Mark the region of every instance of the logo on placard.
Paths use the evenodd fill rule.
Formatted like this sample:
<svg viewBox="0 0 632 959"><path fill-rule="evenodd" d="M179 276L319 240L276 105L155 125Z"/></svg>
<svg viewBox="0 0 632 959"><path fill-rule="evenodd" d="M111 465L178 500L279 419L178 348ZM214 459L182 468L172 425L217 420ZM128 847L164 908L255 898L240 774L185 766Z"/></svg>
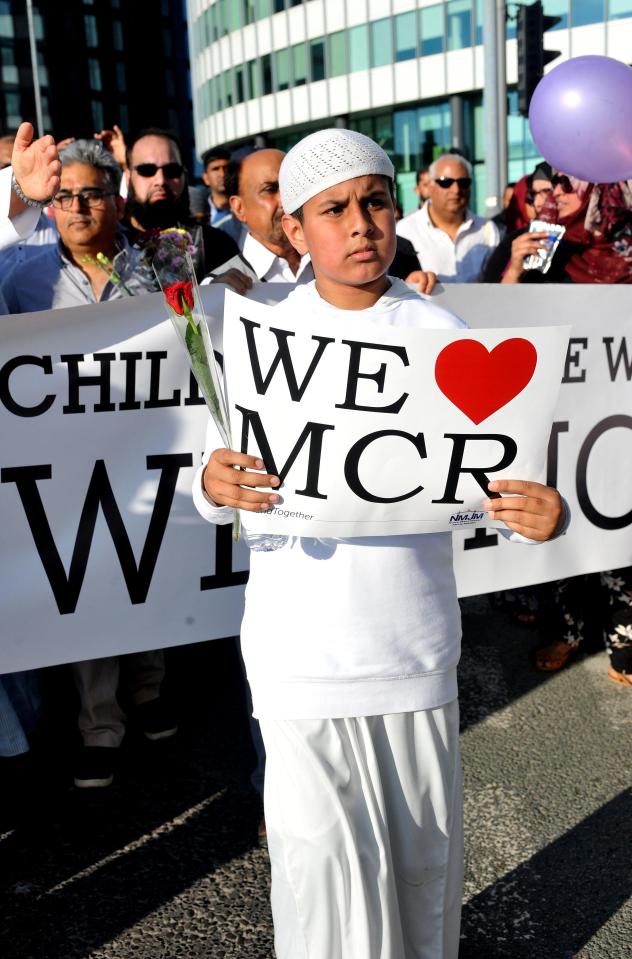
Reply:
<svg viewBox="0 0 632 959"><path fill-rule="evenodd" d="M458 512L450 516L449 525L471 525L482 520L485 516L485 511L468 511L466 512Z"/></svg>

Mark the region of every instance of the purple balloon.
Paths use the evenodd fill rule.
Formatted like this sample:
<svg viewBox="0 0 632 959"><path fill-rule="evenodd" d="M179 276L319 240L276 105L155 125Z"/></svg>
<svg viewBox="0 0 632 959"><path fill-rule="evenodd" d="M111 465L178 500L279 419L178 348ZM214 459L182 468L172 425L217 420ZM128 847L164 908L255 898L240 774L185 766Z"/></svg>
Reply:
<svg viewBox="0 0 632 959"><path fill-rule="evenodd" d="M632 178L632 69L622 62L603 56L582 56L565 61L545 75L536 88L530 104L529 121L533 140L543 157L557 170L592 183L608 183Z"/></svg>

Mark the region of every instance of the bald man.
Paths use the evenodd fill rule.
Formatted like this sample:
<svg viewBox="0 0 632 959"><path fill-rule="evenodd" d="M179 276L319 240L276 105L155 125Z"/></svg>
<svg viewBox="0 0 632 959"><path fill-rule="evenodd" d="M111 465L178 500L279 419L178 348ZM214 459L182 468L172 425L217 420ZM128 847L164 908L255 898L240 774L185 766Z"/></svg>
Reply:
<svg viewBox="0 0 632 959"><path fill-rule="evenodd" d="M244 293L257 281L268 282L303 283L313 280L313 272L308 254L302 258L290 244L281 226L283 211L280 200L278 178L284 152L274 149L262 149L228 165L226 173L226 188L234 216L246 226L248 231L240 254L231 258L213 271L212 278L228 283L240 293Z"/></svg>

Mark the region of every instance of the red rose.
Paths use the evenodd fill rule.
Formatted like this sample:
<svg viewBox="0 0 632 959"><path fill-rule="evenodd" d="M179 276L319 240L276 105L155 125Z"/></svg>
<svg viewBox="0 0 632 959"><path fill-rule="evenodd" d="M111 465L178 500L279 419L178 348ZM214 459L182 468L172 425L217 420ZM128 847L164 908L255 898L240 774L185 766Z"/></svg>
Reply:
<svg viewBox="0 0 632 959"><path fill-rule="evenodd" d="M185 304L190 311L194 305L192 285L192 280L187 281L179 281L164 289L164 294L169 305L177 315L183 315Z"/></svg>

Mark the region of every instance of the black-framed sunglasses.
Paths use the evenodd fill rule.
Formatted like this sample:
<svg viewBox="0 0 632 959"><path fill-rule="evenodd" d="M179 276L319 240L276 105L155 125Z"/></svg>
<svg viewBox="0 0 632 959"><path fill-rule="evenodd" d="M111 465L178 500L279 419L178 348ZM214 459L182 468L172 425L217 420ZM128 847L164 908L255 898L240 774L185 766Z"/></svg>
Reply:
<svg viewBox="0 0 632 959"><path fill-rule="evenodd" d="M442 188L447 189L451 187L454 183L458 184L459 189L463 190L467 190L471 187L472 181L472 177L463 177L455 178L443 176L435 178L434 182Z"/></svg>
<svg viewBox="0 0 632 959"><path fill-rule="evenodd" d="M105 199L117 195L113 192L108 192L96 189L85 189L75 193L67 192L60 192L53 198L52 203L53 207L66 211L71 210L75 197L79 200L80 207L97 208L103 206Z"/></svg>
<svg viewBox="0 0 632 959"><path fill-rule="evenodd" d="M141 177L148 178L154 177L158 170L162 170L167 179L177 179L181 177L184 171L184 166L176 162L171 162L159 165L152 163L142 163L134 166L133 170L138 173Z"/></svg>
<svg viewBox="0 0 632 959"><path fill-rule="evenodd" d="M553 188L560 186L563 192L567 194L574 192L573 186L568 176L563 174L555 174L551 176L551 181Z"/></svg>

